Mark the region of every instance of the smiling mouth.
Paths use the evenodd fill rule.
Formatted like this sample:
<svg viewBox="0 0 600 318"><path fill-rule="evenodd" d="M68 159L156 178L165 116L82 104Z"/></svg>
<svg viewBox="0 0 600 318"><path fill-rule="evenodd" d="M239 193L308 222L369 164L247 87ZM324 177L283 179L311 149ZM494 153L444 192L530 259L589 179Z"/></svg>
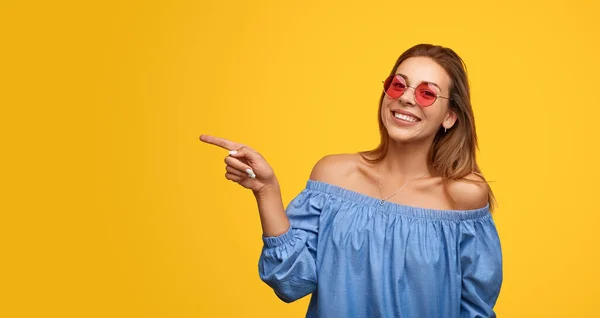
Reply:
<svg viewBox="0 0 600 318"><path fill-rule="evenodd" d="M404 114L397 113L393 111L392 112L394 117L400 120L407 122L415 123L420 121L420 119L416 117Z"/></svg>

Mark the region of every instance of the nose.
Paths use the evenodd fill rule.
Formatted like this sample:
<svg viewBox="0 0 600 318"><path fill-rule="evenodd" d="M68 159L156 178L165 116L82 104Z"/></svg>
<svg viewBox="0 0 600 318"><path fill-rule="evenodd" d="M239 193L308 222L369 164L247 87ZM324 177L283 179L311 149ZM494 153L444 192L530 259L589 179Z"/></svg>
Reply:
<svg viewBox="0 0 600 318"><path fill-rule="evenodd" d="M400 97L399 99L402 104L411 105L411 106L415 106L416 104L414 97L414 90L415 88L411 86L407 86L406 90L404 92ZM412 91L409 91L409 89L412 89Z"/></svg>

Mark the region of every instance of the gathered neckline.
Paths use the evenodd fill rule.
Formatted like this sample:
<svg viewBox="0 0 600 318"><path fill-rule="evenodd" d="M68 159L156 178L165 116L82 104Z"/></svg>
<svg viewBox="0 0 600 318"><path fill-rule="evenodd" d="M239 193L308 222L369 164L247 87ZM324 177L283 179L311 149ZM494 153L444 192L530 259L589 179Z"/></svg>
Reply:
<svg viewBox="0 0 600 318"><path fill-rule="evenodd" d="M305 187L310 190L317 191L333 195L381 210L417 218L448 220L460 221L463 220L475 219L490 216L489 203L482 208L466 210L452 210L434 209L415 206L406 205L394 202L386 201L381 205L381 200L372 196L358 192L336 185L321 181L309 179Z"/></svg>

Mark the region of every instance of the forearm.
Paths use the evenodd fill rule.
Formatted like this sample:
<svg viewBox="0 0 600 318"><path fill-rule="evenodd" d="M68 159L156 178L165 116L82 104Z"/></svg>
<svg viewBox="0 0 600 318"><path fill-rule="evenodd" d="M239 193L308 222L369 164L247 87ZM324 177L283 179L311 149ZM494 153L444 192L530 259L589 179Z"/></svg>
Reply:
<svg viewBox="0 0 600 318"><path fill-rule="evenodd" d="M274 236L278 236L288 231L290 224L283 205L279 184L277 181L272 185L267 185L260 191L254 193L257 203L261 221L263 233L263 236L267 237Z"/></svg>

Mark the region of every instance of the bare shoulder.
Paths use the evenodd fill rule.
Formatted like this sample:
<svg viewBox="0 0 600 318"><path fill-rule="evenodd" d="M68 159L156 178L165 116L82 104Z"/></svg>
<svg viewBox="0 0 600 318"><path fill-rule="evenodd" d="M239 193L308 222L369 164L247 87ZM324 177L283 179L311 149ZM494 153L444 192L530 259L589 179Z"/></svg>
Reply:
<svg viewBox="0 0 600 318"><path fill-rule="evenodd" d="M448 187L447 189L454 202L456 209L463 210L477 209L485 207L488 202L488 195L489 193L487 185L481 177L473 173L463 178L467 180L452 181L448 183Z"/></svg>
<svg viewBox="0 0 600 318"><path fill-rule="evenodd" d="M317 162L312 170L310 177L311 180L319 181L334 184L340 184L351 174L355 171L357 166L359 163L358 154L332 154L323 157Z"/></svg>

